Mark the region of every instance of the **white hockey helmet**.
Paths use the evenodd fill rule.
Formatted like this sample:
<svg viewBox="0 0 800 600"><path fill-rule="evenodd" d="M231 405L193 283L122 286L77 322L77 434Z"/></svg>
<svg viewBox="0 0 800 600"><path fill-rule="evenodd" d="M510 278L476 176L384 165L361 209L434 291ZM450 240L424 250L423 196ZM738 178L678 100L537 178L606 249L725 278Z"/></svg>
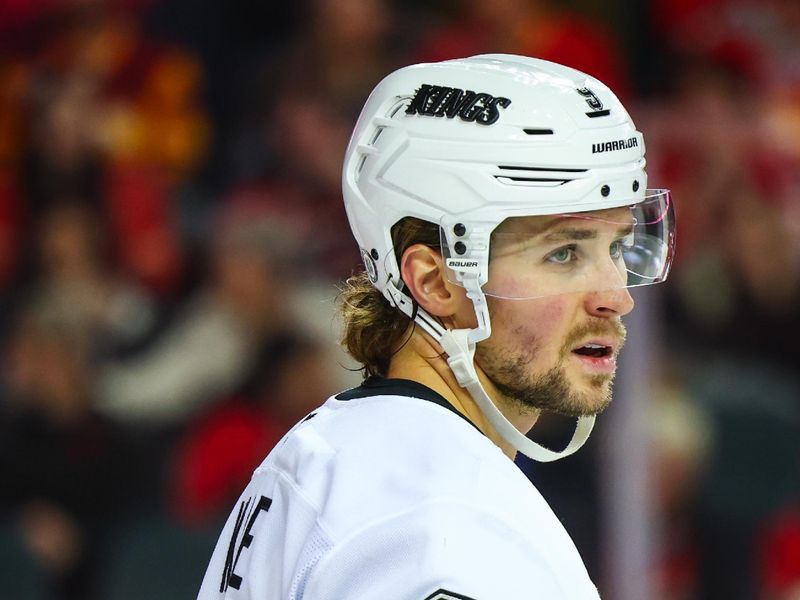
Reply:
<svg viewBox="0 0 800 600"><path fill-rule="evenodd" d="M343 192L347 215L372 283L396 306L441 343L459 383L471 393L494 426L517 449L537 460L553 460L576 451L589 435L594 417L582 417L571 444L560 454L540 447L514 428L488 398L479 383L472 359L476 343L488 337L492 331L485 297L530 298L542 293L535 285L506 288L500 278L493 279L490 257L491 234L506 220L543 215L604 219L608 209L625 207L619 225L625 236L620 245L619 276L601 284L590 277L580 278L576 288L544 292L548 294L594 290L597 286L628 287L663 281L669 270L674 248L674 218L668 190L647 190L643 138L619 100L607 86L582 72L547 61L512 55L483 55L470 58L405 67L387 76L373 91L362 110L346 152L343 170ZM391 228L406 216L440 224L442 249L451 279L464 286L475 307L478 324L476 329L448 331L421 309L415 311L411 298L406 295L392 241Z"/></svg>

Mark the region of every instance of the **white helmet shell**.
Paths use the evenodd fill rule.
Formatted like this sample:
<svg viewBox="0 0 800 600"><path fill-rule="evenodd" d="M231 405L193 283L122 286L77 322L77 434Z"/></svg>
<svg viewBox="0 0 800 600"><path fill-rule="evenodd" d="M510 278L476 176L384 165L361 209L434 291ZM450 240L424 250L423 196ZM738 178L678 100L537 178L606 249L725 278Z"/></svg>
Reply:
<svg viewBox="0 0 800 600"><path fill-rule="evenodd" d="M386 294L386 282L400 283L400 271L392 250L391 227L404 217L413 217L439 224L462 224L467 233L459 239L470 244L466 257L488 260L488 235L504 218L589 211L633 204L645 198L646 182L643 137L614 93L597 79L573 69L547 61L511 55L484 55L471 58L405 67L387 76L373 91L361 113L346 152L343 171L343 194L349 222L375 286ZM480 282L485 283L485 267Z"/></svg>

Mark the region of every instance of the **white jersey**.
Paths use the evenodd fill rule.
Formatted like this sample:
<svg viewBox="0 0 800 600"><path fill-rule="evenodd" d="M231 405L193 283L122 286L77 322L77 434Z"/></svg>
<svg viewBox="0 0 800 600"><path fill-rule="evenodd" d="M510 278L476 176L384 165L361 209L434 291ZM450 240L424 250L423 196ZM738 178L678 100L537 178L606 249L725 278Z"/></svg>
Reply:
<svg viewBox="0 0 800 600"><path fill-rule="evenodd" d="M452 599L499 600L530 598L553 600L598 600L598 594L571 539L544 499L510 459L442 397L421 384L403 380L370 379L361 386L332 398L291 430L258 468L225 525L203 581L198 600L417 600Z"/></svg>

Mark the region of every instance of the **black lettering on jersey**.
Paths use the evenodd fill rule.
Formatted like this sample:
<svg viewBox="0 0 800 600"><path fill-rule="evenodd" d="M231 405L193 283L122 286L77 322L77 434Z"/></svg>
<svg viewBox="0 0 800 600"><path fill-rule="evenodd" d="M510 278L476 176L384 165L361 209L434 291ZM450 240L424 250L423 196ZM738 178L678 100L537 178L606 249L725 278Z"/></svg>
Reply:
<svg viewBox="0 0 800 600"><path fill-rule="evenodd" d="M254 505L250 513L246 512L254 499L251 498L241 503L229 545L224 568L220 585L220 593L224 592L230 587L239 590L242 582L242 577L234 573L243 550L251 545L253 538L251 531L258 516L262 510L267 512L271 506L272 500L264 496L260 496L258 503ZM247 523L237 552L236 545L242 525L247 519Z"/></svg>
<svg viewBox="0 0 800 600"><path fill-rule="evenodd" d="M478 123L482 125L491 125L499 120L500 108L507 108L511 103L510 99L503 97L496 97L487 93L479 93L469 90L465 91L457 88L427 84L422 84L404 112L409 115L415 115L445 117L452 119L458 116L462 121Z"/></svg>
<svg viewBox="0 0 800 600"><path fill-rule="evenodd" d="M240 505L239 510L226 555L226 559L220 584L220 593L225 592L228 587L228 581L233 569L236 544L241 526L245 518L245 515L250 503L250 498L245 504L244 500Z"/></svg>
<svg viewBox="0 0 800 600"><path fill-rule="evenodd" d="M442 589L440 589L428 596L423 600L474 600L473 598L460 594Z"/></svg>

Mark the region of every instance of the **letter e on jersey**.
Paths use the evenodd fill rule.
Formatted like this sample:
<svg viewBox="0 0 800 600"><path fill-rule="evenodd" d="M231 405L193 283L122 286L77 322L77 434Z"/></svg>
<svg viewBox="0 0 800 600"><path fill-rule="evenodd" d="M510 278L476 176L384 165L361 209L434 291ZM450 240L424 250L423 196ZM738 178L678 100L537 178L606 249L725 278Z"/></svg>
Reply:
<svg viewBox="0 0 800 600"><path fill-rule="evenodd" d="M220 592L225 592L229 586L239 590L242 583L242 576L236 574L235 570L244 549L249 547L253 540L252 529L261 511L268 511L273 500L261 495L256 505L254 497L241 502L235 526L230 540L224 568L220 584ZM237 550L237 543L242 526L246 520L247 524Z"/></svg>

